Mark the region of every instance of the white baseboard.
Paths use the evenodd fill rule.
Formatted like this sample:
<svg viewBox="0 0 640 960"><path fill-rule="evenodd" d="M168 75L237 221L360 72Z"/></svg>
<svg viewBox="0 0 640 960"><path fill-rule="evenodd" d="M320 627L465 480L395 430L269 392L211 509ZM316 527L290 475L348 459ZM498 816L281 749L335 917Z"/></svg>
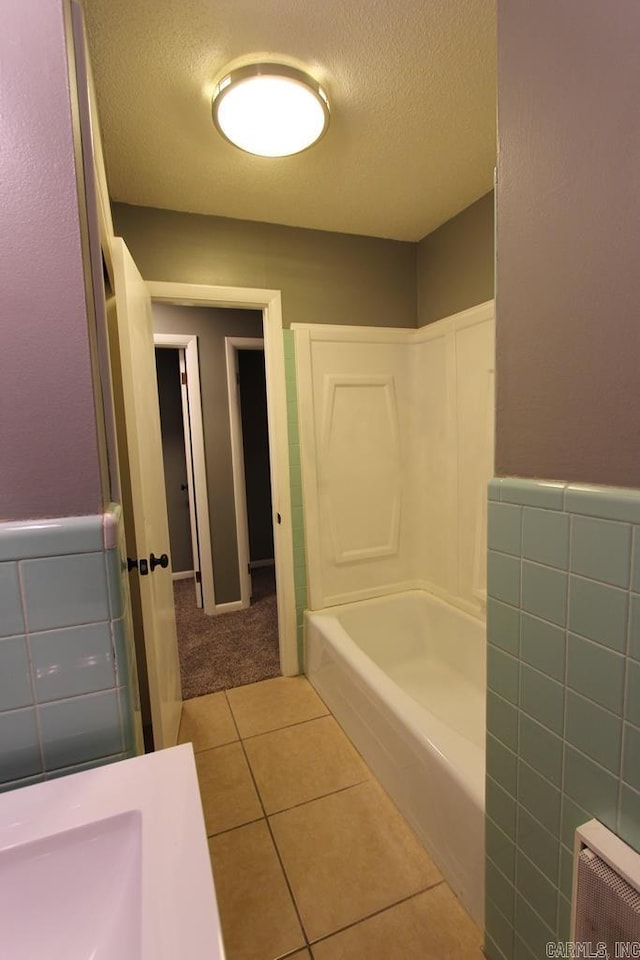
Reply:
<svg viewBox="0 0 640 960"><path fill-rule="evenodd" d="M250 569L254 569L266 567L275 566L275 559L271 558L272 559L266 559L254 561L250 561L249 565Z"/></svg>
<svg viewBox="0 0 640 960"><path fill-rule="evenodd" d="M240 600L234 601L215 605L215 615L234 612L239 610L246 609L246 605Z"/></svg>
<svg viewBox="0 0 640 960"><path fill-rule="evenodd" d="M184 571L172 572L172 580L176 581L177 580L189 579L193 579L195 575L195 570L190 570L188 571Z"/></svg>

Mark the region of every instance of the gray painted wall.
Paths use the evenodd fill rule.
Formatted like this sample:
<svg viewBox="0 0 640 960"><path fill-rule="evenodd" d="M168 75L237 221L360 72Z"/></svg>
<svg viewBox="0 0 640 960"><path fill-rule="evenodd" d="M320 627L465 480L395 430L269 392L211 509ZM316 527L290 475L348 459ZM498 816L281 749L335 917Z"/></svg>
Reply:
<svg viewBox="0 0 640 960"><path fill-rule="evenodd" d="M123 237L145 279L278 289L282 291L284 326L299 322L408 327L416 327L416 244L155 209L115 203L113 209L115 232Z"/></svg>
<svg viewBox="0 0 640 960"><path fill-rule="evenodd" d="M243 447L250 558L250 562L274 558L273 521L270 474L270 460L264 350L239 350L238 360Z"/></svg>
<svg viewBox="0 0 640 960"><path fill-rule="evenodd" d="M240 589L234 505L224 336L262 337L262 313L257 311L184 306L153 303L154 331L160 333L188 333L198 335L204 433L215 586L216 604L240 600Z"/></svg>
<svg viewBox="0 0 640 960"><path fill-rule="evenodd" d="M161 426L162 446L171 553L171 565L174 572L194 570L193 563L188 491L180 488L187 485L187 472L184 439L184 430L179 362L179 353L178 349L156 348L156 367Z"/></svg>
<svg viewBox="0 0 640 960"><path fill-rule="evenodd" d="M25 0L5 7L0 35L0 59L2 63L2 136L0 140L0 207L2 214L0 305L2 336L0 356L0 519L18 519L90 514L101 511L103 503L84 280L74 148L73 113L70 96L62 3Z"/></svg>
<svg viewBox="0 0 640 960"><path fill-rule="evenodd" d="M638 109L640 10L637 0L563 0L498 0L498 102L499 154L497 200L497 403L496 472L500 475L550 478L640 487L640 445L638 438L640 347L640 189L640 114Z"/></svg>
<svg viewBox="0 0 640 960"><path fill-rule="evenodd" d="M420 241L417 247L417 303L418 325L422 326L494 298L494 193L491 191Z"/></svg>

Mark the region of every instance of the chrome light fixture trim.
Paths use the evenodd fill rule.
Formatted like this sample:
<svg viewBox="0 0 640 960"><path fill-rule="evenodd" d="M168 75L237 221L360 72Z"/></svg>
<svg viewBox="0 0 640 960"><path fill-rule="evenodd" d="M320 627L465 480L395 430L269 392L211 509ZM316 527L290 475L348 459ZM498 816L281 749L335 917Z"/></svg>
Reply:
<svg viewBox="0 0 640 960"><path fill-rule="evenodd" d="M325 90L314 78L304 71L295 67L274 62L262 62L246 65L230 71L217 83L212 96L212 116L216 128L223 138L243 151L257 156L270 157L290 156L305 151L318 142L326 133L330 117L329 101ZM286 85L290 91L300 102L305 96L314 115L305 136L293 117L293 125L287 133L288 141L281 149L276 147L260 148L254 142L258 132L254 129L246 136L236 136L236 131L230 129L226 119L220 117L225 99L244 85L246 93L249 82L265 77L272 90L263 95L262 111L254 119L254 126L264 126L267 122L271 98L277 91L278 81L282 81L282 88ZM275 121L281 123L285 118L280 114Z"/></svg>

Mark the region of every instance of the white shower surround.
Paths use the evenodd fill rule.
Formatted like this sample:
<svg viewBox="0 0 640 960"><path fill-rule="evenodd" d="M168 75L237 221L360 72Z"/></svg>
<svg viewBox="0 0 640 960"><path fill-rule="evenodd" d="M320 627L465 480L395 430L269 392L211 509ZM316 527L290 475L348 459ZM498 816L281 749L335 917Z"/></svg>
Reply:
<svg viewBox="0 0 640 960"><path fill-rule="evenodd" d="M410 589L426 589L470 613L482 615L486 593L486 486L493 469L494 363L494 305L493 300L418 330L294 324L309 598L313 610Z"/></svg>
<svg viewBox="0 0 640 960"><path fill-rule="evenodd" d="M422 591L413 591L306 614L306 670L308 677L412 827L474 920L482 925L484 897L484 772L485 684L484 626L481 621Z"/></svg>
<svg viewBox="0 0 640 960"><path fill-rule="evenodd" d="M410 823L474 919L482 924L484 889L484 798L486 531L486 489L493 467L494 373L494 305L493 300L419 330L294 326L295 336L309 603L305 624L305 671Z"/></svg>

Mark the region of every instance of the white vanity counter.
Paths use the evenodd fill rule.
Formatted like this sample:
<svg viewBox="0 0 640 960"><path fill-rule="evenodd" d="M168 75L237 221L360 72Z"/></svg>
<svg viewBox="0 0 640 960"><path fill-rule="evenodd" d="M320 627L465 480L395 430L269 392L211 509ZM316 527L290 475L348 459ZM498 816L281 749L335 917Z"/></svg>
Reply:
<svg viewBox="0 0 640 960"><path fill-rule="evenodd" d="M38 957L65 960L225 960L192 746L188 744L12 791L0 796L0 960L33 960Z"/></svg>

